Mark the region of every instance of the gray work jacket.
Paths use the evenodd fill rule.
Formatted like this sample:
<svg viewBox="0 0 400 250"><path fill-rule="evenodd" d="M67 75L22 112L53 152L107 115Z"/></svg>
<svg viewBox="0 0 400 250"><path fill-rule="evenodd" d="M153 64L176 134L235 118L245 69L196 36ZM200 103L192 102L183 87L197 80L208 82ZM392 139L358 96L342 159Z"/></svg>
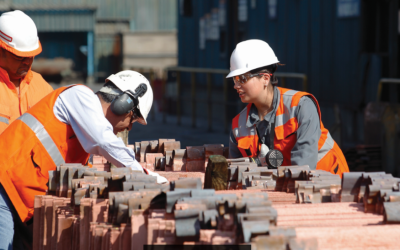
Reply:
<svg viewBox="0 0 400 250"><path fill-rule="evenodd" d="M295 116L296 116L299 126L297 132L296 131L297 140L291 152L291 165L309 165L310 169L315 169L318 161L318 142L321 135L320 120L316 105L312 99L307 96L303 96L300 100L298 106ZM246 124L246 127L250 128L256 124L259 135L261 141L268 146L270 145L271 120L273 122L276 116L276 112L280 99L280 92L278 88L274 87L273 110L266 115L265 116L263 121L260 121L257 109L253 103L250 109ZM236 140L231 129L230 137L229 150L230 158L238 158L243 157L238 148Z"/></svg>

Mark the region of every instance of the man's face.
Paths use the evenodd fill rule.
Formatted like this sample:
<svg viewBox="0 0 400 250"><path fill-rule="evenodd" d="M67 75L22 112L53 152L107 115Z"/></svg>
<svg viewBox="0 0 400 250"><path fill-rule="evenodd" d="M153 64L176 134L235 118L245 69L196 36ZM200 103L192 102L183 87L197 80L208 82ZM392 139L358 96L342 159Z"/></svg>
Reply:
<svg viewBox="0 0 400 250"><path fill-rule="evenodd" d="M138 120L133 116L133 112L132 111L124 115L118 116L112 113L111 113L108 115L106 117L112 125L114 134L117 134L118 132L122 132L126 130L128 130L128 131L132 128L132 124Z"/></svg>
<svg viewBox="0 0 400 250"><path fill-rule="evenodd" d="M21 57L17 56L10 52L4 49L1 49L0 54L1 54L0 63L0 67L7 71L8 75L9 75L10 79L15 80L25 77L31 67L33 60L34 57Z"/></svg>

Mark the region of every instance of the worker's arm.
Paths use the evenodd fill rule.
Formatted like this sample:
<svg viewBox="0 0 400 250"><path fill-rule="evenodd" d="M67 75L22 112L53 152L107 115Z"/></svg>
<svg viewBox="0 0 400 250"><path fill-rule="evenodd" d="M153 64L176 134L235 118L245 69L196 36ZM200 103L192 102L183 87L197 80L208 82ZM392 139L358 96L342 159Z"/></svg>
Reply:
<svg viewBox="0 0 400 250"><path fill-rule="evenodd" d="M126 147L120 138L113 133L113 127L105 117L102 108L99 98L88 88L84 86L74 86L61 93L57 99L53 111L56 117L62 122L71 125L79 141L86 152L91 154L102 155L109 161L118 167L129 167L135 170L143 171L142 167L135 159L135 154L132 149Z"/></svg>
<svg viewBox="0 0 400 250"><path fill-rule="evenodd" d="M243 157L238 147L238 143L233 134L233 133L232 129L230 133L229 146L229 158L232 159L239 158Z"/></svg>
<svg viewBox="0 0 400 250"><path fill-rule="evenodd" d="M297 141L292 150L291 151L291 165L309 165L310 169L315 169L318 161L318 142L321 135L320 121L319 116L316 105L311 98L305 96L300 99L299 103L296 116L298 121L299 126L296 134L290 136L297 136Z"/></svg>

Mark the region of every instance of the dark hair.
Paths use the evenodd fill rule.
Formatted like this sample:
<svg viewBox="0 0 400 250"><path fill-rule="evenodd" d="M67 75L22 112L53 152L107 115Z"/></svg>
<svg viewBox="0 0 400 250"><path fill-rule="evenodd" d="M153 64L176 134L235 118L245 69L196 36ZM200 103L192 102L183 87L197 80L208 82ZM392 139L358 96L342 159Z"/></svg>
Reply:
<svg viewBox="0 0 400 250"><path fill-rule="evenodd" d="M100 95L101 99L107 103L111 103L117 96L117 95L106 93L102 93L104 92L97 91L96 94ZM102 86L104 87L108 87L112 89L119 90L119 88L114 85L111 81L109 81Z"/></svg>
<svg viewBox="0 0 400 250"><path fill-rule="evenodd" d="M100 95L103 101L104 101L107 103L112 103L112 101L119 95L108 94L110 93L105 93L98 91L97 90L96 94ZM120 90L119 88L115 86L115 84L110 81L109 81L102 86L104 87L108 87L112 89L119 90ZM143 117L141 114L140 110L136 107L134 107L132 111L133 111L133 115L137 117L135 118L141 118Z"/></svg>
<svg viewBox="0 0 400 250"><path fill-rule="evenodd" d="M276 63L278 64L274 64L258 68L255 69L250 71L252 73L250 74L263 73L267 73L272 74L271 79L271 81L270 79L272 85L276 85L278 84L278 80L276 76L273 74L276 72L278 65L284 65L282 64ZM261 76L256 76L259 78L262 76L260 75Z"/></svg>
<svg viewBox="0 0 400 250"><path fill-rule="evenodd" d="M259 73L267 73L274 74L277 68L277 64L273 64L271 65L270 65L258 68L255 69L250 71L252 74Z"/></svg>

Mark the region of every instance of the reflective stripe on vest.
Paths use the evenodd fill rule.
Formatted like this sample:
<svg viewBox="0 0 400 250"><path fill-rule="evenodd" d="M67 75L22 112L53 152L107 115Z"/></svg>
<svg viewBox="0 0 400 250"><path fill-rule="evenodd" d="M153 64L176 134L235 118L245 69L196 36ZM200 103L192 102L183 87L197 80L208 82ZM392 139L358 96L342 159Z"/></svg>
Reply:
<svg viewBox="0 0 400 250"><path fill-rule="evenodd" d="M283 126L285 124L291 119L295 117L297 106L295 106L291 107L292 101L292 97L299 91L293 90L288 90L290 91L286 91L282 96L283 100L283 104L285 108L285 112L282 114L276 116L276 122L275 127Z"/></svg>
<svg viewBox="0 0 400 250"><path fill-rule="evenodd" d="M64 159L55 143L48 133L44 127L35 117L28 113L26 113L21 116L17 119L25 123L35 134L46 150L55 164L57 166L61 166L60 165L65 163Z"/></svg>
<svg viewBox="0 0 400 250"><path fill-rule="evenodd" d="M2 122L8 125L9 124L9 120L7 118L3 117L0 116L0 122Z"/></svg>
<svg viewBox="0 0 400 250"><path fill-rule="evenodd" d="M283 100L282 100L285 108L285 112L282 114L276 116L276 122L275 127L279 127L285 125L290 119L294 118L296 113L297 109L298 106L295 106L291 107L292 102L292 98L298 91L294 90L290 90L285 92L282 96ZM248 136L252 136L255 135L255 130L252 126L252 128L247 128L246 126L248 115L248 108L246 107L240 114L238 122L238 128L234 129L234 134L235 138L240 137Z"/></svg>
<svg viewBox="0 0 400 250"><path fill-rule="evenodd" d="M323 145L319 151L318 152L318 163L334 146L334 141L329 132L327 133L327 137Z"/></svg>
<svg viewBox="0 0 400 250"><path fill-rule="evenodd" d="M254 127L248 128L246 126L247 121L248 113L247 107L245 107L240 114L238 122L238 127L233 130L233 135L234 133L235 138L247 136L252 136L256 135L256 130Z"/></svg>

